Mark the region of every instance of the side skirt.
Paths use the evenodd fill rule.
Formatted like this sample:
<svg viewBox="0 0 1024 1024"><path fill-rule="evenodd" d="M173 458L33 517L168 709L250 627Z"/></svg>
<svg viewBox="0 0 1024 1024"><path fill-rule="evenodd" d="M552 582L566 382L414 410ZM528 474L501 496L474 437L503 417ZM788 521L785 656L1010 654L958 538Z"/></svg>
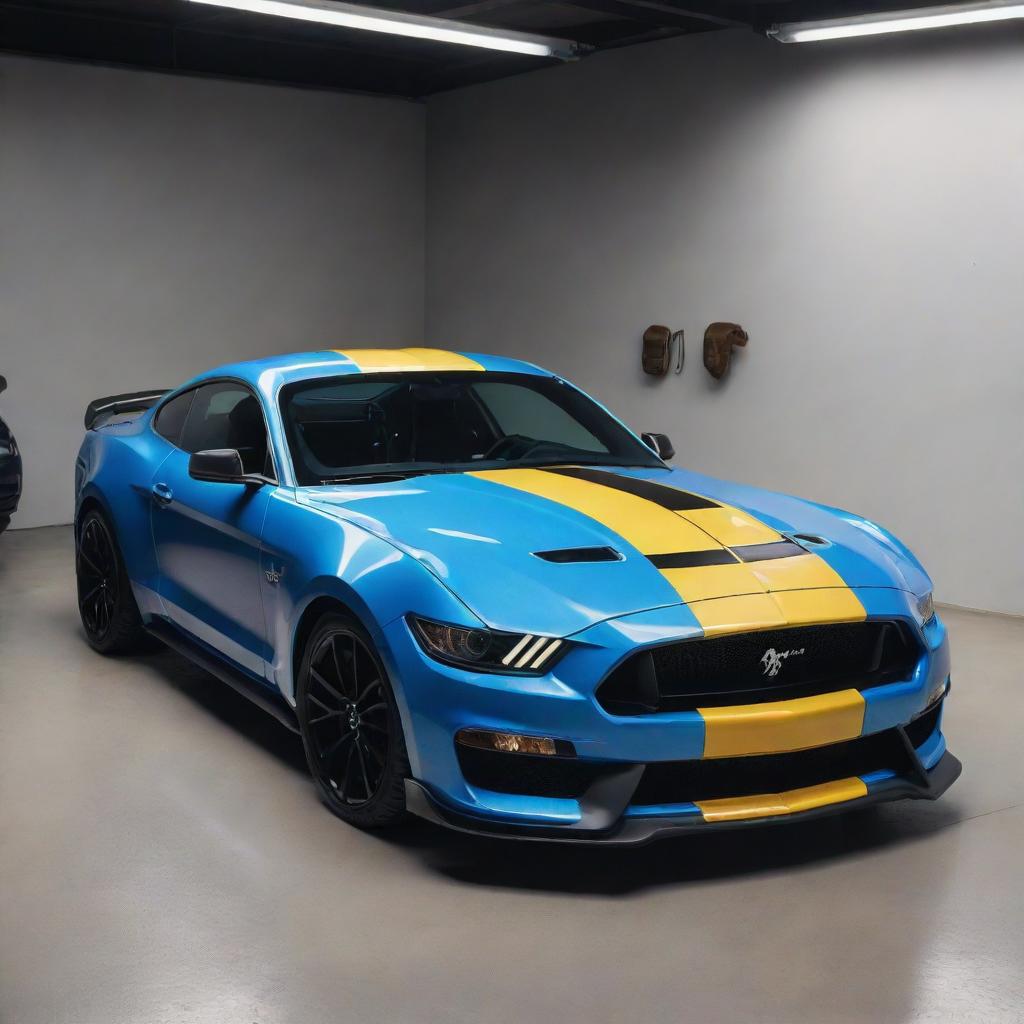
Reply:
<svg viewBox="0 0 1024 1024"><path fill-rule="evenodd" d="M271 715L292 732L299 733L299 727L295 712L280 695L193 640L172 624L162 619L154 619L146 624L146 629L169 647L223 682Z"/></svg>

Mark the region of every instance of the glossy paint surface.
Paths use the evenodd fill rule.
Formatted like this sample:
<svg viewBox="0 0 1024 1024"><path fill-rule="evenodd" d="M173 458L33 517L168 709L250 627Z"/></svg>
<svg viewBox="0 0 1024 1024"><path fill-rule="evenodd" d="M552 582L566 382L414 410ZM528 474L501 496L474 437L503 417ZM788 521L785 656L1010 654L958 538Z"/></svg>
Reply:
<svg viewBox="0 0 1024 1024"><path fill-rule="evenodd" d="M593 698L597 686L615 666L639 648L716 633L831 619L831 607L845 609L836 619L886 618L904 620L920 641L921 655L908 679L856 692L859 733L868 734L904 723L925 707L929 696L950 673L945 629L937 617L922 625L917 604L931 589L927 575L911 554L881 527L846 512L668 467L636 469L608 468L614 488L566 482L535 470L525 484L519 470L422 476L405 480L318 487L296 487L277 405L280 387L297 380L361 372L359 360L378 369L388 357L345 350L301 354L219 368L204 376L239 379L253 387L264 409L279 482L257 488L191 480L186 455L152 431L153 413L86 433L76 475L78 506L98 501L112 519L143 616L166 618L291 702L297 637L306 611L323 598L339 601L366 626L381 653L399 701L413 776L453 809L510 822L569 822L580 818L578 802L484 792L465 783L455 755L453 736L467 726L556 736L572 741L581 757L623 762L708 757L707 722L698 711L631 717L610 717ZM569 651L546 676L534 677L480 673L443 665L424 654L405 621L409 612L459 625L572 639ZM809 537L802 555L706 575L713 592L653 563L652 550L732 549L796 536ZM651 502L620 495L654 483L704 498L715 507L667 514ZM618 561L560 564L536 557L537 550L610 546L622 556ZM502 358L464 354L480 370L543 374L539 368ZM407 350L424 369L451 364L429 350Z"/></svg>

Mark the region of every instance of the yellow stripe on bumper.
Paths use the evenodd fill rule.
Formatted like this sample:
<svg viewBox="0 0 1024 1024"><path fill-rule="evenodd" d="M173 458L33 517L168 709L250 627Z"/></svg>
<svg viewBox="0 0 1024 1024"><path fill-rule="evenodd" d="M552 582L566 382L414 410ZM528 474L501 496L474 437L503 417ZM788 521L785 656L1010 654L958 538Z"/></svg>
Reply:
<svg viewBox="0 0 1024 1024"><path fill-rule="evenodd" d="M867 786L860 778L852 777L775 794L716 799L696 802L706 822L740 820L789 814L856 799L867 794Z"/></svg>
<svg viewBox="0 0 1024 1024"><path fill-rule="evenodd" d="M334 350L353 361L362 373L381 372L440 371L483 371L483 366L474 360L455 352L431 348L367 349L340 349Z"/></svg>
<svg viewBox="0 0 1024 1024"><path fill-rule="evenodd" d="M704 759L788 752L836 743L856 738L861 735L866 701L855 688L842 691L771 703L697 709L705 724Z"/></svg>

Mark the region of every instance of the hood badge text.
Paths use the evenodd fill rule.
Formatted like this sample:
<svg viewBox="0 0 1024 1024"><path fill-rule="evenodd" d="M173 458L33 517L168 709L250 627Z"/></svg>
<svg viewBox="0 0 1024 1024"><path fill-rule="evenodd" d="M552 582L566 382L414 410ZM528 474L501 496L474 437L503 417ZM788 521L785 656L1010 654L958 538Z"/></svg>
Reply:
<svg viewBox="0 0 1024 1024"><path fill-rule="evenodd" d="M790 657L803 655L805 652L805 648L795 649L791 649L784 651L778 651L774 648L770 648L765 651L760 660L763 667L764 674L770 677L774 677L778 674L782 667L784 660Z"/></svg>

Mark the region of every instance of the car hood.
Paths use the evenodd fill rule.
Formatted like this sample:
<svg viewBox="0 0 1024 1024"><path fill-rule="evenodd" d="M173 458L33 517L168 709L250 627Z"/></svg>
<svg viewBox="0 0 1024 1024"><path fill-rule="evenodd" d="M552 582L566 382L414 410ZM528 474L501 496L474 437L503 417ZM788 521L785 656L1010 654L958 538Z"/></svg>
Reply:
<svg viewBox="0 0 1024 1024"><path fill-rule="evenodd" d="M302 489L300 500L361 526L419 560L492 628L566 636L606 619L654 608L728 596L830 585L891 588L924 594L931 583L911 554L881 528L854 515L784 495L722 481L682 470L608 468L555 470L521 469L416 476L405 480ZM755 564L729 566L726 573L701 573L699 566L679 572L661 567L674 551L690 562L707 550L729 560L733 552L756 551L752 546L792 539L809 553L804 562L823 560L837 584L809 580L806 573L778 571L789 558L778 562L769 581ZM540 556L536 553L609 548L621 556L612 561L575 561L595 554ZM684 492L703 508L668 508L677 492Z"/></svg>

